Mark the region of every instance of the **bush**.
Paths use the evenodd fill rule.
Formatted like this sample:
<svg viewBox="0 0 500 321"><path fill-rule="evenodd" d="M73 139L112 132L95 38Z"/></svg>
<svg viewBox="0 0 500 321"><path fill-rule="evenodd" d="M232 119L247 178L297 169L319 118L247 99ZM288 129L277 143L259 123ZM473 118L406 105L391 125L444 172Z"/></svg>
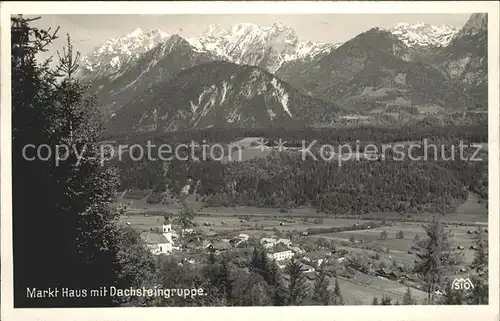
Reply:
<svg viewBox="0 0 500 321"><path fill-rule="evenodd" d="M315 220L314 218L314 223L317 224L323 224L323 218L316 218Z"/></svg>
<svg viewBox="0 0 500 321"><path fill-rule="evenodd" d="M163 199L163 194L161 193L153 193L148 197L147 202L149 204L159 204Z"/></svg>
<svg viewBox="0 0 500 321"><path fill-rule="evenodd" d="M331 243L328 239L324 238L318 238L316 242L316 243L319 247L330 248L331 244Z"/></svg>
<svg viewBox="0 0 500 321"><path fill-rule="evenodd" d="M388 236L387 230L386 232L385 230L381 232L380 235L380 239L385 240L387 240Z"/></svg>

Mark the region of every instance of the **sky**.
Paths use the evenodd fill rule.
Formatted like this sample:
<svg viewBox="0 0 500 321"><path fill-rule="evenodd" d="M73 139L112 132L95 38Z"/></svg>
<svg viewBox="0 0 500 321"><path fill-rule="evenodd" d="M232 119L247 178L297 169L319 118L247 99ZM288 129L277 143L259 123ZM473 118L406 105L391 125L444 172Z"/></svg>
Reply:
<svg viewBox="0 0 500 321"><path fill-rule="evenodd" d="M263 26L268 26L275 22L279 22L294 29L300 40L308 40L319 42L339 43L344 42L373 27L390 28L400 22L413 23L423 22L435 25L448 25L458 27L462 27L470 16L469 14L327 14L323 15L313 14L298 14L268 15L263 14L245 15L225 14L215 15L181 15L177 14L167 15L45 15L37 22L37 26L55 28L60 27L59 34L60 38L54 43L53 51L62 49L65 43L65 34L70 34L75 50L79 51L84 55L110 38L123 36L137 28L145 30L159 29L170 34L178 34L184 37L190 37L197 36L205 31L210 24L215 24L226 29L237 23L253 23Z"/></svg>

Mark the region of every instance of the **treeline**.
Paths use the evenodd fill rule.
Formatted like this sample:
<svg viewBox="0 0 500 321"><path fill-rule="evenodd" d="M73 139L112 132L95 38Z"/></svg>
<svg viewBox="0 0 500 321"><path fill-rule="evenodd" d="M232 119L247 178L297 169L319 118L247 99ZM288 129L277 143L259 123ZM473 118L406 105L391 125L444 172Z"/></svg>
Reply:
<svg viewBox="0 0 500 321"><path fill-rule="evenodd" d="M338 214L361 214L371 212L436 212L445 213L454 211L457 206L468 197L461 174L457 171L440 166L434 162L423 162L407 160L399 161L388 159L381 161L362 160L344 162L341 167L336 161L315 160L311 158L303 160L299 154L285 153L274 153L265 158L256 158L243 162L233 162L225 164L215 161L196 162L173 160L167 164L147 161L131 162L129 168L126 162L120 163L122 188L147 188L162 191L168 186L174 191L179 191L187 182L190 177L194 183L192 190L201 195L208 206L230 206L234 205L285 208L291 208L303 206L313 206L321 211ZM472 181L476 179L474 175L463 175ZM469 174L474 171L465 166Z"/></svg>
<svg viewBox="0 0 500 321"><path fill-rule="evenodd" d="M266 158L256 158L242 162L230 162L226 164L211 160L196 162L185 152L188 160L172 160L168 162L149 160L145 157L139 160L132 160L126 152L116 164L120 170L120 189L152 189L156 194L165 191L167 185L175 194L186 184L189 178L198 183L193 190L202 195L208 206L226 206L239 205L269 207L284 207L313 206L322 211L346 214L388 211L403 212L427 211L444 213L453 211L459 203L467 198L467 190L477 193L486 202L488 197L488 170L487 153L484 149L474 157L482 157L481 161L470 160L476 149L457 138L441 138L437 136L424 142L416 141L421 147L413 148L410 153L409 146L398 148L399 154L390 148L372 160L365 159L345 161L340 164L334 159L330 161L320 160L318 147L311 152L319 157L317 161L308 155L304 161L300 152L280 153L274 152ZM368 133L375 128L364 128ZM363 149L367 142L358 144ZM450 136L452 130L444 132ZM332 129L329 134L336 135ZM202 151L196 150L197 155ZM152 153L156 155L154 147Z"/></svg>
<svg viewBox="0 0 500 321"><path fill-rule="evenodd" d="M308 235L322 234L331 233L335 233L347 231L365 230L371 228L376 228L382 226L384 226L384 224L377 222L370 222L352 226L333 227L319 228L309 228L307 231Z"/></svg>
<svg viewBox="0 0 500 321"><path fill-rule="evenodd" d="M281 139L287 142L287 146L302 146L302 141L310 142L314 140L324 144L333 144L354 143L357 139L361 142L382 143L405 141L418 141L428 138L448 140L454 139L475 142L488 142L487 121L474 124L462 125L441 125L422 121L417 124L406 124L395 126L369 125L344 126L333 128L303 128L299 129L287 128L254 129L232 128L213 128L172 132L158 132L125 134L105 137L106 140L115 140L120 143L125 144L144 143L149 140L157 144L168 143L185 143L193 141L200 143L204 141L208 143L229 143L243 137L264 137L272 142Z"/></svg>
<svg viewBox="0 0 500 321"><path fill-rule="evenodd" d="M246 205L281 207L294 207L311 205L325 212L341 214L395 211L400 212L416 211L445 212L452 211L457 204L466 197L461 185L452 174L442 171L433 164L408 161L364 161L343 163L341 167L335 162L327 161L303 160L295 155L279 154L263 159L256 159L241 163L236 163L228 176L234 187L225 188L223 196L232 197L239 203L250 203ZM214 196L211 200L217 200Z"/></svg>
<svg viewBox="0 0 500 321"><path fill-rule="evenodd" d="M439 166L449 170L454 173L456 173L457 177L461 182L465 186L471 191L478 194L483 201L487 203L488 201L488 160L487 156L480 162L473 162L473 163L461 161L438 162Z"/></svg>

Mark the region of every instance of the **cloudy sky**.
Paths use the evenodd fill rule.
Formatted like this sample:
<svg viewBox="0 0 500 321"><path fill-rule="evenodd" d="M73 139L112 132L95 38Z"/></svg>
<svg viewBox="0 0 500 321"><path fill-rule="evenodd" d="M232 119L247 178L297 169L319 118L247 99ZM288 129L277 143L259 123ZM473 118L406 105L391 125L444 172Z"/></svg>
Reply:
<svg viewBox="0 0 500 321"><path fill-rule="evenodd" d="M373 27L390 28L399 22L416 23L422 22L437 25L463 26L470 14L332 14L324 15L310 14L298 15L294 14L284 15L175 15L52 15L42 16L37 25L45 27L60 27L59 35L63 36L68 32L71 36L75 48L84 54L112 37L122 36L138 28L145 30L158 29L171 34L178 34L184 37L196 36L205 31L208 25L216 24L223 28L227 28L238 23L254 23L265 27L275 22L280 22L294 29L301 40L336 43L345 41ZM53 49L60 49L64 45L65 37L61 37L54 45Z"/></svg>

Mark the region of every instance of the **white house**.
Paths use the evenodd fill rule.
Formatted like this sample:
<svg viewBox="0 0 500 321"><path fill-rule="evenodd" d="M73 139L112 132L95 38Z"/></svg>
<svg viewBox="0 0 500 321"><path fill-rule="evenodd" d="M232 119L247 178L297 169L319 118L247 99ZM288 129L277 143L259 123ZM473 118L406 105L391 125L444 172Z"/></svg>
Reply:
<svg viewBox="0 0 500 321"><path fill-rule="evenodd" d="M303 259L309 262L314 262L319 266L325 262L327 258L327 257L331 256L331 253L327 251L323 250L320 251L310 252L305 256L304 255Z"/></svg>
<svg viewBox="0 0 500 321"><path fill-rule="evenodd" d="M247 234L241 233L243 234L239 234L238 238L243 241L248 241L249 237L249 235Z"/></svg>
<svg viewBox="0 0 500 321"><path fill-rule="evenodd" d="M281 261L285 260L290 259L292 258L294 254L293 253L291 250L279 250L275 251L271 251L271 252L267 254L269 258L273 259L277 261Z"/></svg>
<svg viewBox="0 0 500 321"><path fill-rule="evenodd" d="M165 220L162 226L162 233L149 232L145 232L140 235L142 239L143 239L147 246L154 255L166 254L167 255L172 253L173 249L172 232L172 228L170 222L167 220Z"/></svg>
<svg viewBox="0 0 500 321"><path fill-rule="evenodd" d="M182 229L182 234L185 235L189 235L194 233L194 230L191 228L185 228L187 229Z"/></svg>
<svg viewBox="0 0 500 321"><path fill-rule="evenodd" d="M307 273L309 272L313 272L315 271L314 267L304 264L301 264L301 265L303 272Z"/></svg>

